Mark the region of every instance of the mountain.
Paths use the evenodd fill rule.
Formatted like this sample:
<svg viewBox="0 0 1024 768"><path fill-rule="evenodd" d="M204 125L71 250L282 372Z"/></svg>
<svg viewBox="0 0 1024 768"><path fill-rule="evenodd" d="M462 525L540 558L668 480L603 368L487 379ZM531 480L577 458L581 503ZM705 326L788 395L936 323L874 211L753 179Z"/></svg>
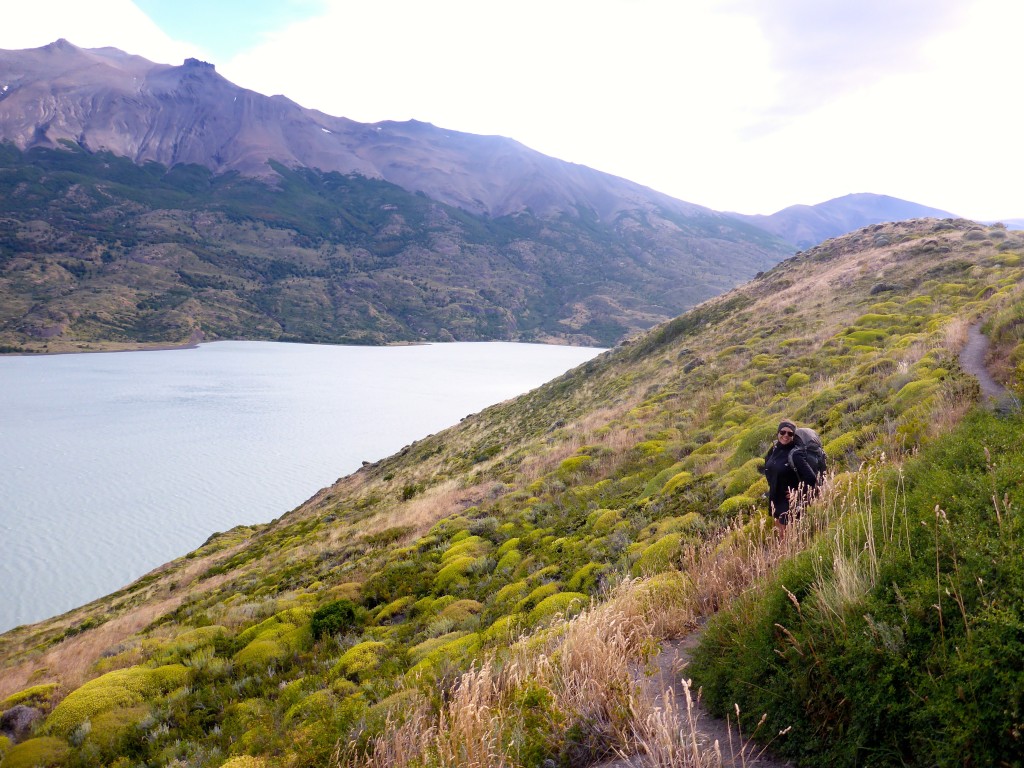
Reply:
<svg viewBox="0 0 1024 768"><path fill-rule="evenodd" d="M506 339L611 345L779 262L792 248L748 223L596 171L543 156L509 139L463 134L416 122L367 125L302 108L282 96L266 97L230 84L208 64L190 59L181 66L159 65L111 48L84 50L62 40L36 50L0 52L0 184L5 198L0 257L0 342L7 351L67 350L230 337L356 343L457 339Z"/></svg>
<svg viewBox="0 0 1024 768"><path fill-rule="evenodd" d="M979 384L961 365L959 352L969 327L985 318L993 366L1019 399L1024 237L965 221L916 220L868 227L804 251L749 282L641 335L522 397L493 406L346 477L278 520L213 535L202 547L103 599L45 622L0 634L0 746L5 768L33 765L128 765L178 762L209 768L271 766L592 765L620 752L692 754L640 680L660 642L685 635L711 617L696 659L711 705L742 717L744 733L809 766L855 765L871 749L875 765L999 764L1015 754L1024 613L1020 552L1024 423L1011 411L979 413ZM835 475L803 519L780 540L760 501L767 485L757 470L783 416L817 429Z"/></svg>
<svg viewBox="0 0 1024 768"><path fill-rule="evenodd" d="M839 236L872 224L918 218L957 218L954 214L937 209L883 195L861 193L847 195L814 205L794 205L770 215L735 215L779 237L783 240L799 248L807 248L833 237Z"/></svg>
<svg viewBox="0 0 1024 768"><path fill-rule="evenodd" d="M196 163L218 174L232 171L277 180L268 159L290 168L303 167L382 179L447 204L494 217L528 211L541 218L584 209L587 215L606 222L622 211L659 207L675 215L708 214L708 209L674 199L628 181L543 155L507 138L460 133L416 121L364 124L304 108L282 96L269 97L238 87L219 75L213 65L190 58L181 66L156 64L113 48L81 49L63 39L40 49L0 52L0 137L21 149L59 146L67 140L91 152L107 151L141 164L150 161L166 166Z"/></svg>

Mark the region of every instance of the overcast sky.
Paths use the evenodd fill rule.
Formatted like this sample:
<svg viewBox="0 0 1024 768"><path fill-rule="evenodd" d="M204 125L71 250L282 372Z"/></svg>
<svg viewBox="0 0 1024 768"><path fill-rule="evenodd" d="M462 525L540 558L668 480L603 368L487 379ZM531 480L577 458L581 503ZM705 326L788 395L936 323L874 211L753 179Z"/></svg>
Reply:
<svg viewBox="0 0 1024 768"><path fill-rule="evenodd" d="M81 47L114 46L159 62L178 64L188 56L203 58L238 85L269 95L280 93L307 107L364 122L416 119L458 131L509 136L540 152L631 179L681 199L726 211L767 214L793 204L812 204L853 192L888 194L976 219L1024 218L1024 153L1020 145L1020 36L1024 26L1024 3L1008 0L518 0L139 0L53 0L5 4L0 14L0 49L34 48L62 37Z"/></svg>

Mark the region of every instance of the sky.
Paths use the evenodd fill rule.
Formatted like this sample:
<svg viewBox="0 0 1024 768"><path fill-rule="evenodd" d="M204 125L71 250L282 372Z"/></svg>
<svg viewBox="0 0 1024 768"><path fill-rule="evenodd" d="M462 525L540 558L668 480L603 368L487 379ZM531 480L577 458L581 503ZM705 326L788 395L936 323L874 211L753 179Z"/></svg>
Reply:
<svg viewBox="0 0 1024 768"><path fill-rule="evenodd" d="M768 214L794 204L813 204L858 191L886 194L982 221L1024 217L1024 152L1017 106L1024 67L1019 54L1024 5L1016 0L517 0L109 0L21 3L6 0L0 10L0 49L39 47L62 37L84 48L113 46L161 63L179 64L187 57L201 58L235 84L267 95L282 94L306 107L363 122L416 119L461 132L507 136L545 154L629 179L680 199L723 211Z"/></svg>

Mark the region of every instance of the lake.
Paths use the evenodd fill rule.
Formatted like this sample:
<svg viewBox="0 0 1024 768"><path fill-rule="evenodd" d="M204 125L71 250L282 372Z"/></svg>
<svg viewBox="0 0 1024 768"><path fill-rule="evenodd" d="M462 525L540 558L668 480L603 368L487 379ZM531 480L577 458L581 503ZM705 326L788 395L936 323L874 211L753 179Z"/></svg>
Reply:
<svg viewBox="0 0 1024 768"><path fill-rule="evenodd" d="M438 344L397 347L354 347L253 342L216 342L191 349L72 355L0 357L0 527L4 555L0 563L0 631L56 615L114 591L153 569L200 546L213 533L239 525L270 522L367 461L376 461L487 406L523 393L600 354L600 349L496 342Z"/></svg>

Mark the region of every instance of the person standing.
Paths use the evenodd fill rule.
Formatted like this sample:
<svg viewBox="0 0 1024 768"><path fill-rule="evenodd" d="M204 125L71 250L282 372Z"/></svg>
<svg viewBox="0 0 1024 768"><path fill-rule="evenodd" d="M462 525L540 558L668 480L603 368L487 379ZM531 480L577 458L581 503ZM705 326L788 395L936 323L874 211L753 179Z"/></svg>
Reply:
<svg viewBox="0 0 1024 768"><path fill-rule="evenodd" d="M799 507L802 495L818 486L818 477L816 471L810 464L804 451L800 450L800 441L795 424L787 419L779 423L776 441L766 455L763 471L769 486L768 498L771 512L776 524L776 529L780 535L784 535L789 521L799 515Z"/></svg>

